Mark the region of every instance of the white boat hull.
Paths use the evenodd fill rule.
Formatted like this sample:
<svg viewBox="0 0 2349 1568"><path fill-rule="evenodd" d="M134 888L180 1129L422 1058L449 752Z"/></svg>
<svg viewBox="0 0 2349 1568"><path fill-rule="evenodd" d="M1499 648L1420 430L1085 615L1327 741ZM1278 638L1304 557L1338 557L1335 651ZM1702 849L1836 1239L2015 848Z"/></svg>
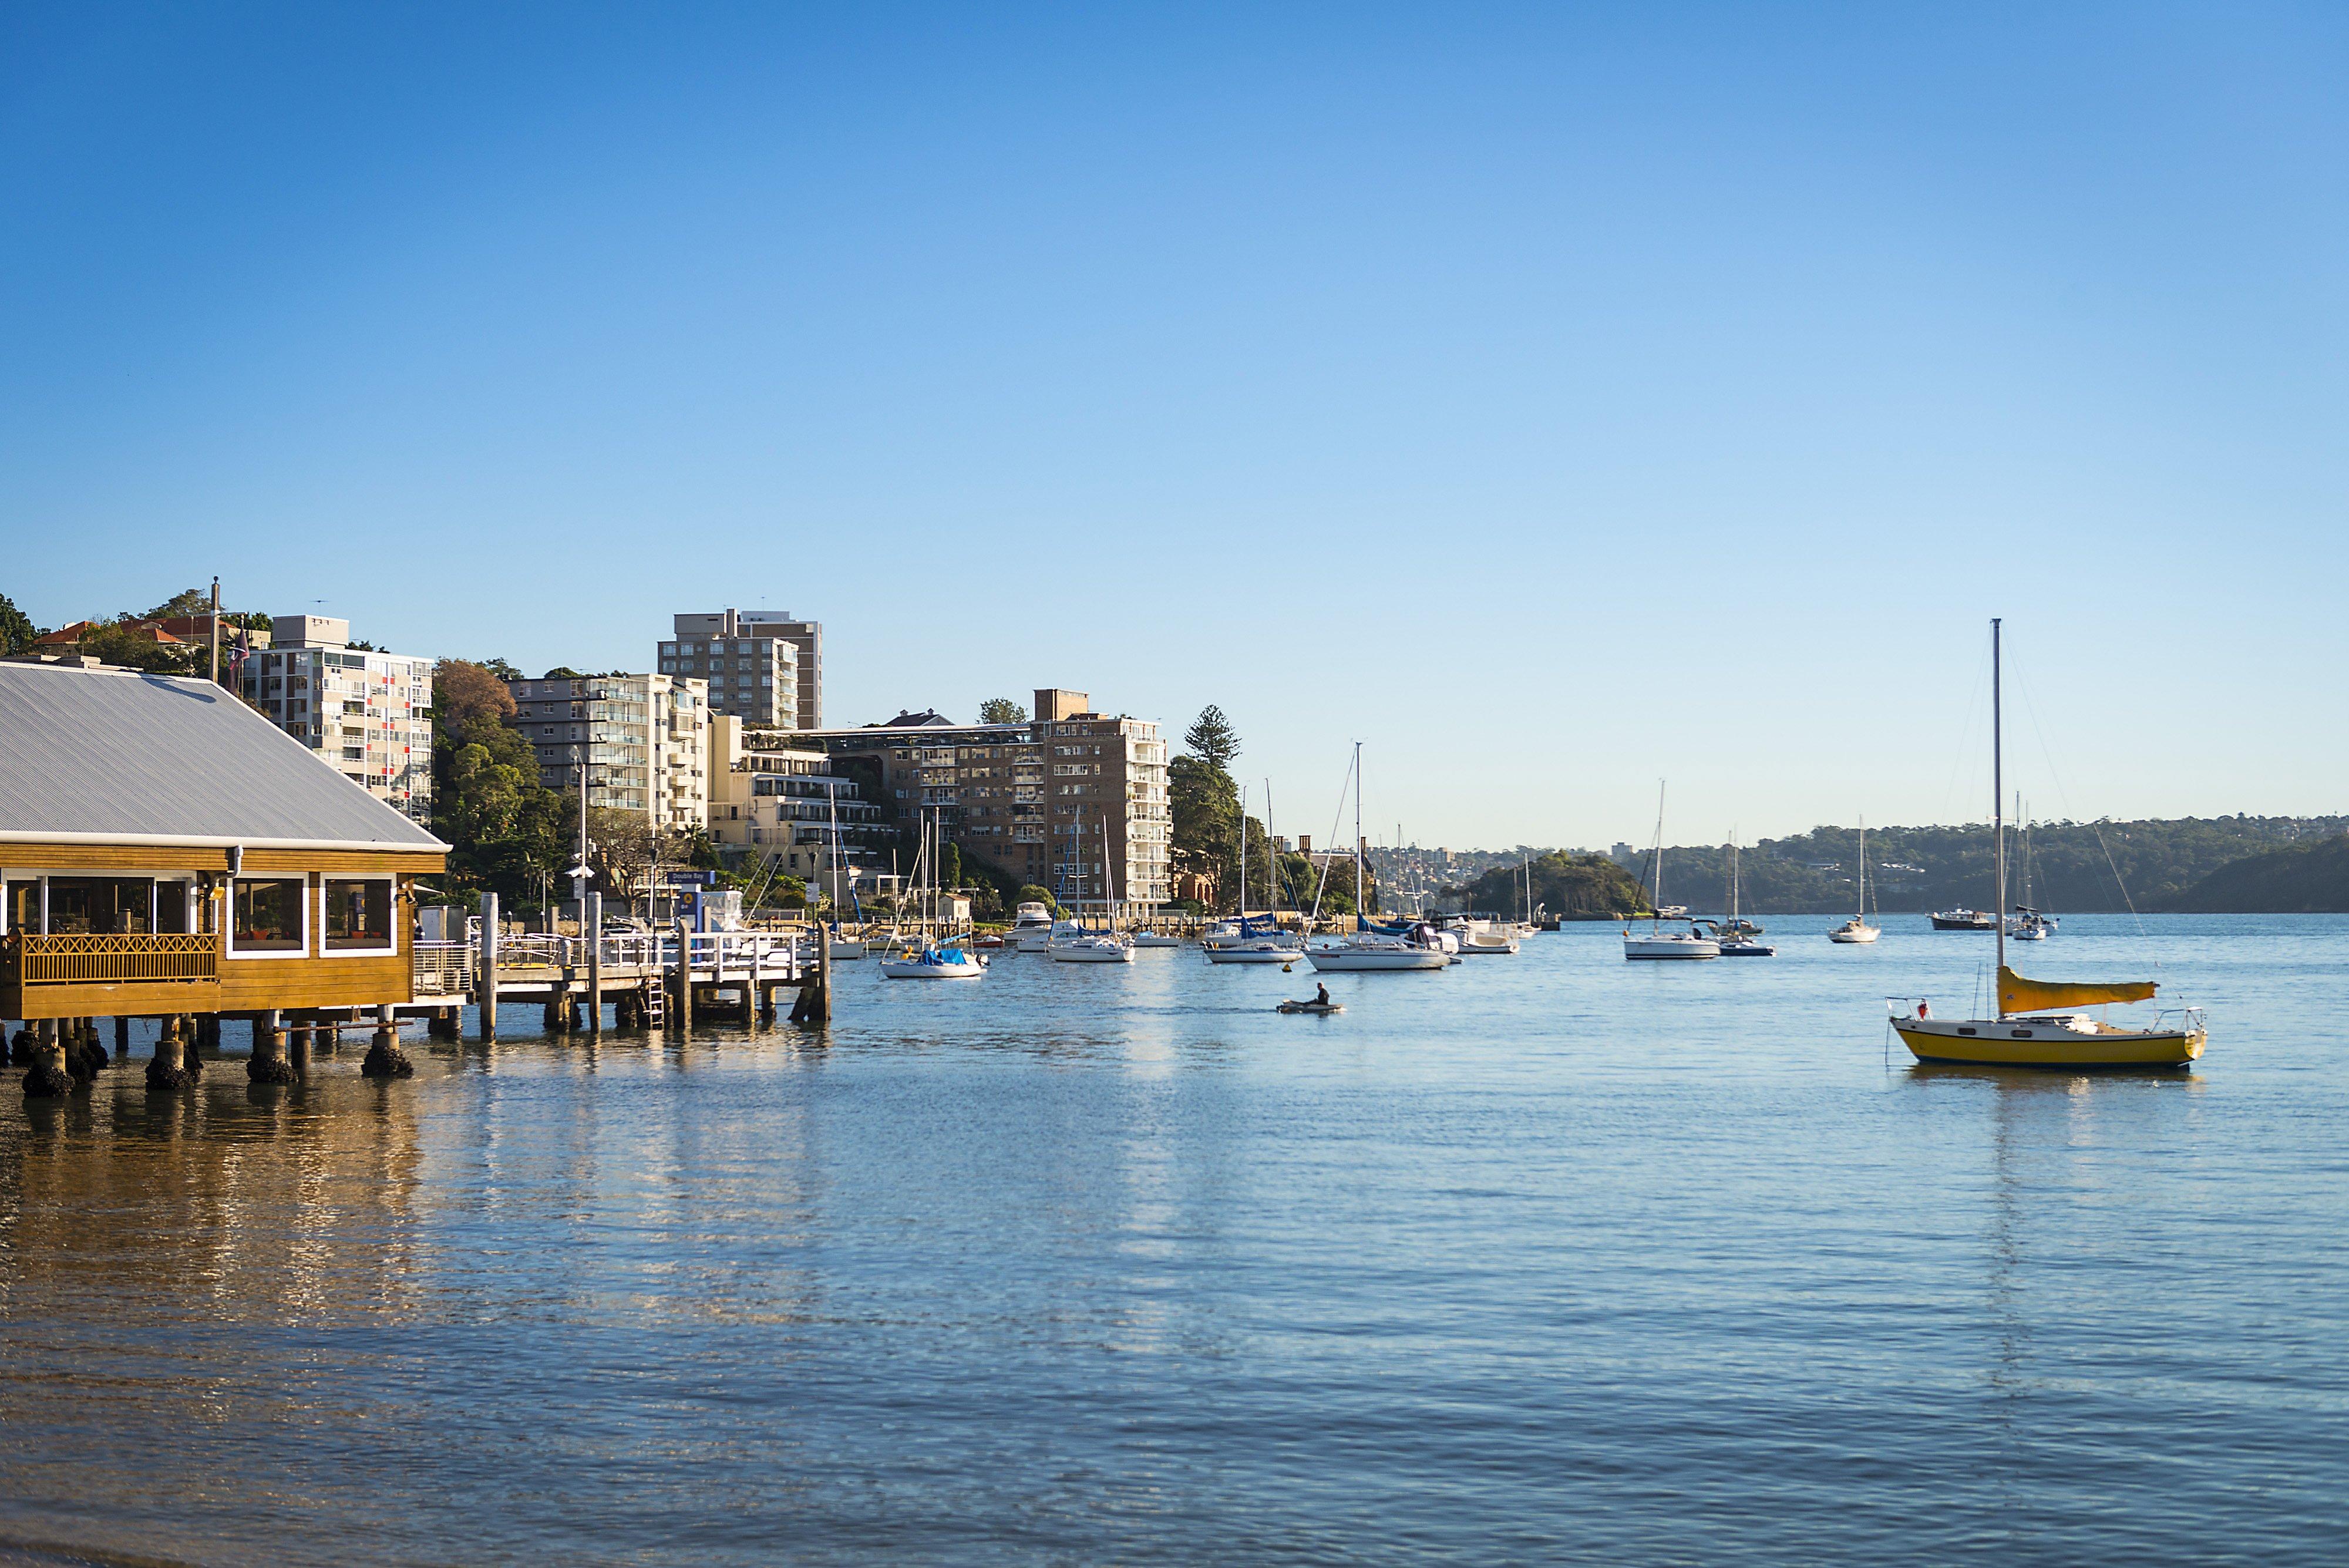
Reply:
<svg viewBox="0 0 2349 1568"><path fill-rule="evenodd" d="M1880 934L1878 928L1861 926L1856 927L1847 925L1830 931L1827 936L1830 941L1840 944L1873 944Z"/></svg>
<svg viewBox="0 0 2349 1568"><path fill-rule="evenodd" d="M1514 955L1520 951L1520 942L1514 937L1502 941L1485 940L1464 940L1457 950L1462 957L1478 955Z"/></svg>
<svg viewBox="0 0 2349 1568"><path fill-rule="evenodd" d="M1721 950L1718 942L1707 939L1668 935L1638 936L1627 934L1623 940L1626 961L1659 961L1719 959Z"/></svg>
<svg viewBox="0 0 2349 1568"><path fill-rule="evenodd" d="M1177 948L1186 945L1181 938L1154 933L1136 933L1132 940L1135 948Z"/></svg>
<svg viewBox="0 0 2349 1568"><path fill-rule="evenodd" d="M835 940L830 943L830 957L835 961L852 961L862 960L867 957L867 944L858 940Z"/></svg>
<svg viewBox="0 0 2349 1568"><path fill-rule="evenodd" d="M1439 950L1424 949L1369 950L1356 949L1309 950L1305 955L1316 971L1329 972L1442 970L1450 966L1452 956Z"/></svg>
<svg viewBox="0 0 2349 1568"><path fill-rule="evenodd" d="M1101 944L1080 943L1053 945L1046 950L1052 961L1071 963L1131 963L1134 961L1133 948L1121 944Z"/></svg>
<svg viewBox="0 0 2349 1568"><path fill-rule="evenodd" d="M985 972L984 966L975 961L960 963L925 963L916 960L883 960L877 966L885 978L896 979L932 980L978 978Z"/></svg>
<svg viewBox="0 0 2349 1568"><path fill-rule="evenodd" d="M1307 955L1300 950L1268 944L1258 944L1246 947L1208 949L1205 953L1210 964L1287 964Z"/></svg>

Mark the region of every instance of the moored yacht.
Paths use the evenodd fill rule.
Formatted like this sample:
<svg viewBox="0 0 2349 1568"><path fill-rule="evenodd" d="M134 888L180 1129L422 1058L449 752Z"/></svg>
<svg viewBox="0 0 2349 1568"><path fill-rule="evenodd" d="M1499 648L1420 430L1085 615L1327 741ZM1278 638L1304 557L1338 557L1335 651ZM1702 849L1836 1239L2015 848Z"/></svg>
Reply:
<svg viewBox="0 0 2349 1568"><path fill-rule="evenodd" d="M1651 907L1654 911L1648 932L1637 932L1628 922L1622 933L1625 960L1692 960L1719 958L1722 950L1718 940L1703 934L1692 921L1688 931L1662 929L1663 920L1687 921L1689 918L1683 906L1664 906L1661 901L1661 840L1663 823L1664 788L1660 781L1659 813L1651 855Z"/></svg>
<svg viewBox="0 0 2349 1568"><path fill-rule="evenodd" d="M2208 1043L2204 1018L2199 1008L2180 1008L2158 1015L2148 1028L2127 1028L2090 1015L2080 1009L2150 1001L2158 991L2154 981L2050 982L2018 976L2006 963L2007 928L2002 920L1991 921L1997 937L1996 1005L1992 1018L1944 1019L1931 1016L1928 1000L1919 999L1909 1015L1893 1017L1892 1026L1920 1063L2056 1068L2172 1068L2189 1065L2201 1055ZM2005 904L2007 872L2002 811L2002 722L2000 669L2001 620L1992 620L1992 698L1994 909Z"/></svg>
<svg viewBox="0 0 2349 1568"><path fill-rule="evenodd" d="M1026 901L1016 905L1014 923L1005 939L1007 945L1022 951L1042 951L1050 938L1054 925L1053 919L1046 905L1038 901Z"/></svg>
<svg viewBox="0 0 2349 1568"><path fill-rule="evenodd" d="M1837 944L1872 944L1878 940L1880 929L1868 919L1869 904L1865 841L1864 815L1859 822L1857 891L1855 916L1829 931L1827 940Z"/></svg>

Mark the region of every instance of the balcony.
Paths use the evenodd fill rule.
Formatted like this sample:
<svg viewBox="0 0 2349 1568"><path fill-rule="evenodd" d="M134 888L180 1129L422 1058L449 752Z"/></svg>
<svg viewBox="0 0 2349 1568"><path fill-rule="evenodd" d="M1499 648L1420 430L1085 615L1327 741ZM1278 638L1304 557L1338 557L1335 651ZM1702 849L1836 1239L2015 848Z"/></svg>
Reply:
<svg viewBox="0 0 2349 1568"><path fill-rule="evenodd" d="M31 1019L107 1013L212 1011L219 990L219 937L209 934L11 934L0 941L0 1015Z"/></svg>

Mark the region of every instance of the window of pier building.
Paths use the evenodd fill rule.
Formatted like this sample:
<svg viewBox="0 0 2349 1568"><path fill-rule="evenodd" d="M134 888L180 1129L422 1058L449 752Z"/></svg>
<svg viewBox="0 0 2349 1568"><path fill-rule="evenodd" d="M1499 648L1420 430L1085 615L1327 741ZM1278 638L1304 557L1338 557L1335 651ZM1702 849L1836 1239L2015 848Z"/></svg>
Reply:
<svg viewBox="0 0 2349 1568"><path fill-rule="evenodd" d="M301 957L307 949L307 917L306 877L293 877L266 878L237 878L233 889L229 948L232 955L246 957Z"/></svg>
<svg viewBox="0 0 2349 1568"><path fill-rule="evenodd" d="M393 918L393 883L388 877L326 877L322 889L324 947L329 952L359 953L388 953L397 950Z"/></svg>

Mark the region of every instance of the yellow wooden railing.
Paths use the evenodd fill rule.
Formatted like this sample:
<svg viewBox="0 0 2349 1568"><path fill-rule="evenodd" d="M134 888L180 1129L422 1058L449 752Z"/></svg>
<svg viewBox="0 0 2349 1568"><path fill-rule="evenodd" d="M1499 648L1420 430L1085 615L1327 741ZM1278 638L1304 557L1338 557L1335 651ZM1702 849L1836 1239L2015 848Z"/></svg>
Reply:
<svg viewBox="0 0 2349 1568"><path fill-rule="evenodd" d="M218 976L218 937L207 934L84 934L36 935L9 934L0 950L7 978L22 985L199 981L215 981Z"/></svg>

